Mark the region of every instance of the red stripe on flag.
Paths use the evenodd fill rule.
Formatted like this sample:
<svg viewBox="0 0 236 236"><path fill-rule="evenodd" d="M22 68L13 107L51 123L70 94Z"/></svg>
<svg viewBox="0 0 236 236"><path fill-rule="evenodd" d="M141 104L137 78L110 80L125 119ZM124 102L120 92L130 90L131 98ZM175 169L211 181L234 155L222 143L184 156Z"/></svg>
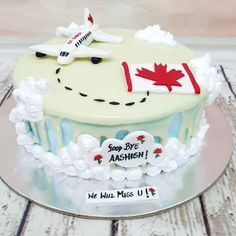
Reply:
<svg viewBox="0 0 236 236"><path fill-rule="evenodd" d="M128 91L131 92L132 92L132 83L130 75L129 68L127 62L122 62L122 65L124 70L126 81L128 87Z"/></svg>
<svg viewBox="0 0 236 236"><path fill-rule="evenodd" d="M182 63L182 65L187 73L190 79L192 84L195 91L195 94L200 94L201 90L197 82L194 77L194 76L191 71L189 67L186 63Z"/></svg>

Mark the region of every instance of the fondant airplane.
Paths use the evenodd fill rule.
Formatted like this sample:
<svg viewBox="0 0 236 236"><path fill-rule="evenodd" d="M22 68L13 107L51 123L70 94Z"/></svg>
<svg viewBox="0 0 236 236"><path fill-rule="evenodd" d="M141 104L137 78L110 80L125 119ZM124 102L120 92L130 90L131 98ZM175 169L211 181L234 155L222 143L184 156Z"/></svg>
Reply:
<svg viewBox="0 0 236 236"><path fill-rule="evenodd" d="M80 26L72 22L68 27L58 27L56 33L57 35L70 36L65 42L64 44L60 45L54 45L46 44L34 45L29 48L34 51L37 57L42 57L48 55L56 57L59 64L68 64L72 62L76 58L80 58L91 57L91 61L95 64L99 63L103 59L101 58L106 58L111 57L112 51L106 51L88 47L93 40L105 42L115 43L119 43L122 41L122 37L110 35L99 30L99 26L95 24L92 15L86 7L84 15L84 25Z"/></svg>

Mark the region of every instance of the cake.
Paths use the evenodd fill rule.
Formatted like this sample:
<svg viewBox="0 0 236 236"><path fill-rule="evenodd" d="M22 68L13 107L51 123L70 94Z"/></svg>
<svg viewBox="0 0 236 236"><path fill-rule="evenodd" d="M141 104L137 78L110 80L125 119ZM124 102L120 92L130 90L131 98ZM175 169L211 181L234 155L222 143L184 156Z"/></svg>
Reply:
<svg viewBox="0 0 236 236"><path fill-rule="evenodd" d="M16 102L16 107L10 112L10 120L15 123L16 131L18 135L17 140L33 157L55 172L78 178L121 181L125 179L132 180L140 179L144 175L156 177L159 173L171 172L187 162L189 158L201 151L208 125L204 115L205 106L212 103L217 95L217 74L215 68L210 66L210 55L197 57L192 50L176 42L173 35L160 29L158 25L148 27L138 31L127 29L99 29L89 11L85 9L85 25L79 26L73 23L66 27L58 27L56 36L44 44L32 46L30 51L19 60L12 75L14 88L13 96Z"/></svg>

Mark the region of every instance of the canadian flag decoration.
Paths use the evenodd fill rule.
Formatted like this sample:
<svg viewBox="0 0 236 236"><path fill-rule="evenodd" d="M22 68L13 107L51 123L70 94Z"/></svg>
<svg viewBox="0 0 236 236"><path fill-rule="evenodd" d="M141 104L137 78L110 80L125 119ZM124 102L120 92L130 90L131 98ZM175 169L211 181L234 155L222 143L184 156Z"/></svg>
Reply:
<svg viewBox="0 0 236 236"><path fill-rule="evenodd" d="M178 64L159 64L155 63L151 64L129 64L126 62L122 63L126 80L127 86L129 92L135 92L150 91L158 93L167 93L190 94L200 94L200 88L192 73L190 69L186 63Z"/></svg>

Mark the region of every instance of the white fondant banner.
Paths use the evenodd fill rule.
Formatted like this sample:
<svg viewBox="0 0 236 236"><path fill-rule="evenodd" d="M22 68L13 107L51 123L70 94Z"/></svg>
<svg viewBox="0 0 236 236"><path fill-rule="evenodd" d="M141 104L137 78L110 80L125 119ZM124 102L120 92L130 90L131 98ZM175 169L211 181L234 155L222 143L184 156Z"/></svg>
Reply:
<svg viewBox="0 0 236 236"><path fill-rule="evenodd" d="M159 198L158 193L156 188L152 186L148 186L146 187L127 189L122 189L105 191L89 192L86 193L86 202L87 204L98 203L105 203L132 202L152 200L158 200Z"/></svg>
<svg viewBox="0 0 236 236"><path fill-rule="evenodd" d="M137 92L150 91L158 93L167 93L190 94L200 94L200 88L193 75L190 69L186 63L178 64L159 64L155 63L151 64L128 64L127 62L123 62L122 64L124 71L128 92Z"/></svg>
<svg viewBox="0 0 236 236"><path fill-rule="evenodd" d="M105 140L100 148L95 149L91 154L89 158L90 165L95 165L108 166L114 163L120 166L125 167L136 167L143 164L148 163L155 165L161 163L162 159L163 148L161 144L156 143L152 135L144 131L136 131L129 134L122 140L115 139L113 138Z"/></svg>

